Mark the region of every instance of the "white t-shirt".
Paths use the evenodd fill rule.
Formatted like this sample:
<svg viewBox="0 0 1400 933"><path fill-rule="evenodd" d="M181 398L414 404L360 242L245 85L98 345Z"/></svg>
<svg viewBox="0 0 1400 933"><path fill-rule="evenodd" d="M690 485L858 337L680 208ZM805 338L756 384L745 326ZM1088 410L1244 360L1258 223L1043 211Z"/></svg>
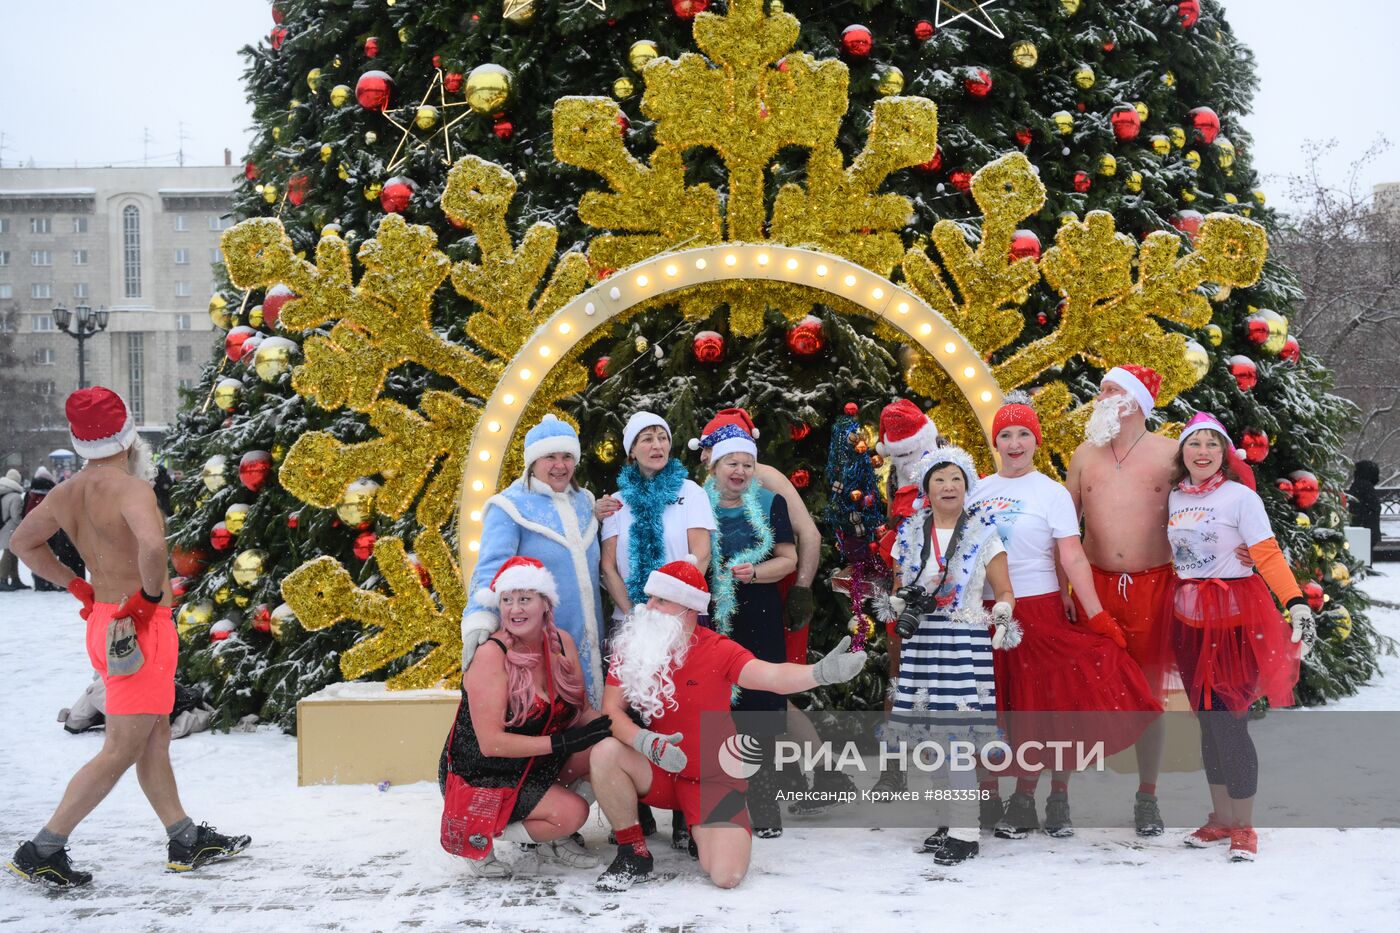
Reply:
<svg viewBox="0 0 1400 933"><path fill-rule="evenodd" d="M1071 496L1063 485L1038 471L1032 471L1020 477L1010 478L995 474L979 481L968 507L992 515L1007 554L1013 593L1019 599L1059 591L1060 587L1056 571L1054 540L1079 536L1079 523ZM994 598L988 589L984 589L984 598Z"/></svg>
<svg viewBox="0 0 1400 933"><path fill-rule="evenodd" d="M1238 578L1250 576L1254 570L1240 563L1234 549L1241 544L1253 546L1274 536L1262 501L1257 494L1237 482L1227 481L1206 495L1191 495L1174 488L1169 495L1168 537L1172 547L1174 567L1178 576L1186 578Z"/></svg>
<svg viewBox="0 0 1400 933"><path fill-rule="evenodd" d="M689 529L696 528L712 531L718 528L708 495L703 488L688 478L683 483L675 501L663 510L664 563L683 559L690 553L687 533ZM625 582L631 571L630 552L630 530L633 520L632 508L623 501L622 508L604 520L601 532L602 540L617 537L616 566ZM623 619L623 614L614 607L613 619ZM613 492L614 496L621 500L621 493Z"/></svg>

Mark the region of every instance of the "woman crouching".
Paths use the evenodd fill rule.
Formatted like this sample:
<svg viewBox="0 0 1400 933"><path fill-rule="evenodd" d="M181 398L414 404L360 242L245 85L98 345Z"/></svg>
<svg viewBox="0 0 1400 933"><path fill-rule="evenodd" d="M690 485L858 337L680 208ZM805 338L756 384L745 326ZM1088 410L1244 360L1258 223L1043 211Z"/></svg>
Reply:
<svg viewBox="0 0 1400 933"><path fill-rule="evenodd" d="M587 869L599 864L574 835L587 819L590 803L568 786L588 774L588 748L610 735L611 719L587 706L577 649L572 639L554 626L553 611L558 599L554 578L539 560L517 556L506 561L487 589L476 594L476 603L499 610L501 629L477 650L464 676L461 702L444 753L446 779L443 845L467 857L469 870L478 877L507 878L513 873L492 851L496 835L532 850L537 862Z"/></svg>

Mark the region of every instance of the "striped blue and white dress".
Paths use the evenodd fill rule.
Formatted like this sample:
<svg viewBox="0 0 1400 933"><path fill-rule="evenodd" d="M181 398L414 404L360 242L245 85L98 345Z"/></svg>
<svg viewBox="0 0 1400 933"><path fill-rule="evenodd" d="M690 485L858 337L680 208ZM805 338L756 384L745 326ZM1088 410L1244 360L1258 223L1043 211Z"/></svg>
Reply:
<svg viewBox="0 0 1400 933"><path fill-rule="evenodd" d="M927 508L918 510L902 523L894 551L901 586L916 583L932 593L941 577L940 556L948 562L948 573L935 594L939 609L923 615L915 635L903 643L891 715L891 732L916 738L972 740L981 743L997 737L996 699L989 615L981 605L987 563L1005 550L993 524L970 515L955 554L946 554L953 530L933 528Z"/></svg>

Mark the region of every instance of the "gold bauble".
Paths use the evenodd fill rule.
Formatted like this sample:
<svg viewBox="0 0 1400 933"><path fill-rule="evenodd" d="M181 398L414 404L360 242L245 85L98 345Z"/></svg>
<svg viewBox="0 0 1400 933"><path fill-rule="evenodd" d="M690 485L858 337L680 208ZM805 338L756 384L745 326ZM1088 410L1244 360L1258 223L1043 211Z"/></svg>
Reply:
<svg viewBox="0 0 1400 933"><path fill-rule="evenodd" d="M294 98L290 102L289 109L294 110L298 108L302 105L302 101L298 99Z"/></svg>
<svg viewBox="0 0 1400 933"><path fill-rule="evenodd" d="M770 0L769 7L770 16L775 16L785 11L785 7L781 0Z"/></svg>
<svg viewBox="0 0 1400 933"><path fill-rule="evenodd" d="M333 106L338 107L344 106L348 101L353 91L348 85L340 84L333 87L330 93L329 98Z"/></svg>
<svg viewBox="0 0 1400 933"><path fill-rule="evenodd" d="M1190 365L1194 373L1197 382L1208 374L1211 363L1209 352L1198 342L1194 340L1187 340L1185 347L1185 358Z"/></svg>
<svg viewBox="0 0 1400 933"><path fill-rule="evenodd" d="M1145 123L1147 121L1150 112L1148 107L1143 101L1136 101L1133 105L1137 111L1141 122Z"/></svg>
<svg viewBox="0 0 1400 933"><path fill-rule="evenodd" d="M201 479L205 487L212 493L227 485L226 467L227 463L225 456L221 454L216 454L207 459L201 469Z"/></svg>
<svg viewBox="0 0 1400 933"><path fill-rule="evenodd" d="M409 42L411 34L407 26L400 28L397 33L398 38L400 43L405 44Z"/></svg>
<svg viewBox="0 0 1400 933"><path fill-rule="evenodd" d="M1233 166L1236 156L1236 151L1232 142L1228 139L1222 136L1217 138L1214 144L1217 151L1217 161L1222 170L1228 170Z"/></svg>
<svg viewBox="0 0 1400 933"><path fill-rule="evenodd" d="M235 557L232 567L232 576L239 585L246 587L256 584L263 576L268 554L265 550L255 548L242 551Z"/></svg>
<svg viewBox="0 0 1400 933"><path fill-rule="evenodd" d="M1258 316L1264 319L1268 326L1268 338L1263 345L1264 350L1275 355L1279 354L1284 348L1288 334L1288 321L1286 317L1278 312L1270 309L1262 309L1258 312Z"/></svg>
<svg viewBox="0 0 1400 933"><path fill-rule="evenodd" d="M1096 81L1096 76L1094 70L1086 64L1080 66L1074 71L1073 78L1074 82L1080 89L1085 90L1091 89L1094 85Z"/></svg>
<svg viewBox="0 0 1400 933"><path fill-rule="evenodd" d="M1207 325L1204 329L1206 333L1208 341L1212 347L1217 347L1221 346L1223 339L1223 330L1217 325L1212 323Z"/></svg>
<svg viewBox="0 0 1400 933"><path fill-rule="evenodd" d="M240 503L231 505L226 511L224 518L225 524L229 532L235 535L239 534L244 526L249 509L249 505Z"/></svg>
<svg viewBox="0 0 1400 933"><path fill-rule="evenodd" d="M1168 87L1172 87L1176 84L1177 80L1176 76L1173 71L1168 70L1163 74L1161 76L1161 82Z"/></svg>
<svg viewBox="0 0 1400 933"><path fill-rule="evenodd" d="M466 100L471 110L479 114L489 115L501 111L509 99L512 83L512 76L506 69L498 65L488 63L476 67L469 74L466 81Z"/></svg>
<svg viewBox="0 0 1400 933"><path fill-rule="evenodd" d="M1263 190L1256 189L1252 192L1252 196L1259 206L1264 206L1266 202L1266 196Z"/></svg>
<svg viewBox="0 0 1400 933"><path fill-rule="evenodd" d="M1331 613L1333 621L1333 629L1334 637L1339 641L1346 641L1352 633L1353 627L1353 621L1348 609L1340 606Z"/></svg>
<svg viewBox="0 0 1400 933"><path fill-rule="evenodd" d="M1134 171L1128 174L1125 178L1125 186L1128 191L1133 193L1137 193L1141 192L1143 184L1143 177L1140 172Z"/></svg>
<svg viewBox="0 0 1400 933"><path fill-rule="evenodd" d="M1337 562L1332 565L1330 572L1330 576L1332 580L1342 586L1349 586L1351 582L1351 575L1349 570L1345 564L1341 562Z"/></svg>
<svg viewBox="0 0 1400 933"><path fill-rule="evenodd" d="M612 92L613 96L620 100L631 97L635 92L635 85L631 78L624 76L616 78L612 85Z"/></svg>
<svg viewBox="0 0 1400 933"><path fill-rule="evenodd" d="M598 461L605 464L613 464L619 457L619 445L613 437L605 437L594 446L593 452Z"/></svg>
<svg viewBox="0 0 1400 933"><path fill-rule="evenodd" d="M1235 204L1239 202L1237 196L1229 192L1225 192L1222 197L1225 202L1229 204Z"/></svg>
<svg viewBox="0 0 1400 933"><path fill-rule="evenodd" d="M231 411L236 407L242 388L242 383L236 379L225 377L216 384L213 393L213 400L215 405L226 412Z"/></svg>
<svg viewBox="0 0 1400 933"><path fill-rule="evenodd" d="M218 588L214 595L214 602L219 605L225 605L232 599L232 589L226 585Z"/></svg>
<svg viewBox="0 0 1400 933"><path fill-rule="evenodd" d="M321 69L317 68L312 68L307 74L306 79L307 85L313 93L318 92L318 87L322 74Z"/></svg>
<svg viewBox="0 0 1400 933"><path fill-rule="evenodd" d="M1194 189L1187 188L1183 188L1180 193L1180 199L1185 203L1191 203L1197 200L1198 195Z"/></svg>
<svg viewBox="0 0 1400 933"><path fill-rule="evenodd" d="M246 593L239 592L234 594L233 599L234 604L241 608L245 608L251 603L251 596Z"/></svg>
<svg viewBox="0 0 1400 933"><path fill-rule="evenodd" d="M281 127L272 127L271 134L274 141L280 141L282 136L282 131Z"/></svg>
<svg viewBox="0 0 1400 933"><path fill-rule="evenodd" d="M1072 211L1063 211L1058 216L1058 223L1061 226L1077 222L1079 219L1077 214Z"/></svg>
<svg viewBox="0 0 1400 933"><path fill-rule="evenodd" d="M1024 69L1034 68L1038 61L1038 49L1033 42L1026 40L1021 40L1014 45L1011 52L1011 58L1014 64Z"/></svg>
<svg viewBox="0 0 1400 933"><path fill-rule="evenodd" d="M1163 157L1169 154L1171 150L1171 143L1169 138L1163 134L1154 134L1149 138L1149 143L1154 153Z"/></svg>
<svg viewBox="0 0 1400 933"><path fill-rule="evenodd" d="M285 444L279 442L273 444L270 453L272 460L276 463L280 463L284 457L287 449Z"/></svg>
<svg viewBox="0 0 1400 933"><path fill-rule="evenodd" d="M641 73L647 64L659 56L659 50L656 43L651 40L644 39L633 42L628 52L628 63L636 73Z"/></svg>
<svg viewBox="0 0 1400 933"><path fill-rule="evenodd" d="M333 155L333 148L328 144L324 144L320 149L319 153L321 161L324 163L328 163Z"/></svg>
<svg viewBox="0 0 1400 933"><path fill-rule="evenodd" d="M899 94L903 91L905 84L905 78L903 72L897 67L890 65L881 77L877 87L878 92L884 96L894 96Z"/></svg>
<svg viewBox="0 0 1400 933"><path fill-rule="evenodd" d="M290 636L295 628L296 618L295 614L289 605L281 602L271 613L269 621L269 632L272 636L280 641L286 636Z"/></svg>
<svg viewBox="0 0 1400 933"><path fill-rule="evenodd" d="M1185 152L1184 160L1189 167L1194 170L1199 170L1202 160L1200 154L1193 150Z"/></svg>
<svg viewBox="0 0 1400 933"><path fill-rule="evenodd" d="M1060 6L1064 15L1069 16L1075 15L1078 11L1081 4L1081 0L1060 0Z"/></svg>
<svg viewBox="0 0 1400 933"><path fill-rule="evenodd" d="M276 185L272 184L264 184L262 194L264 201L269 204L275 204L278 198L278 190Z"/></svg>
<svg viewBox="0 0 1400 933"><path fill-rule="evenodd" d="M337 514L344 523L353 526L357 526L369 520L373 515L375 497L380 485L372 479L362 478L350 484L336 508Z"/></svg>
<svg viewBox="0 0 1400 933"><path fill-rule="evenodd" d="M343 181L348 181L350 178L349 166L345 163L342 162L338 167L337 172L339 178Z"/></svg>
<svg viewBox="0 0 1400 933"><path fill-rule="evenodd" d="M1310 518L1305 512L1299 512L1295 518L1295 523L1298 527L1305 528L1311 527L1312 523ZM1320 557L1321 550L1319 546L1313 545Z"/></svg>
<svg viewBox="0 0 1400 933"><path fill-rule="evenodd" d="M260 304L252 307L249 311L247 317L249 326L256 328L260 328L263 324L264 316L263 306Z"/></svg>
<svg viewBox="0 0 1400 933"><path fill-rule="evenodd" d="M363 195L366 200L371 202L378 201L382 191L382 185L377 182L373 182L363 188Z"/></svg>
<svg viewBox="0 0 1400 933"><path fill-rule="evenodd" d="M533 20L536 11L535 0L504 0L502 15L503 19L515 25L527 25Z"/></svg>
<svg viewBox="0 0 1400 933"><path fill-rule="evenodd" d="M222 330L228 330L231 325L230 315L228 309L228 302L222 295L214 294L209 301L208 311L211 322L218 328Z"/></svg>
<svg viewBox="0 0 1400 933"><path fill-rule="evenodd" d="M422 105L417 108L415 115L415 126L421 130L431 130L437 125L439 118L439 112L436 107L429 105Z"/></svg>
<svg viewBox="0 0 1400 933"><path fill-rule="evenodd" d="M634 340L634 350L639 355L647 352L650 345L646 337L642 336L637 336Z"/></svg>
<svg viewBox="0 0 1400 933"><path fill-rule="evenodd" d="M1182 149L1186 143L1186 135L1184 129L1178 125L1168 126L1168 135L1172 145L1176 149Z"/></svg>
<svg viewBox="0 0 1400 933"><path fill-rule="evenodd" d="M287 337L266 337L254 352L253 365L258 376L265 382L275 382L290 369L297 345Z"/></svg>
<svg viewBox="0 0 1400 933"><path fill-rule="evenodd" d="M190 629L206 627L211 624L215 606L207 600L194 603L188 603L181 606L177 614L176 620L178 634L183 637Z"/></svg>
<svg viewBox="0 0 1400 933"><path fill-rule="evenodd" d="M1105 154L1100 157L1098 168L1099 174L1106 177L1111 177L1115 175L1118 167L1116 158L1111 154Z"/></svg>
<svg viewBox="0 0 1400 933"><path fill-rule="evenodd" d="M1066 135L1073 132L1075 123L1073 115L1069 112L1064 110L1060 110L1052 114L1051 118L1059 132Z"/></svg>

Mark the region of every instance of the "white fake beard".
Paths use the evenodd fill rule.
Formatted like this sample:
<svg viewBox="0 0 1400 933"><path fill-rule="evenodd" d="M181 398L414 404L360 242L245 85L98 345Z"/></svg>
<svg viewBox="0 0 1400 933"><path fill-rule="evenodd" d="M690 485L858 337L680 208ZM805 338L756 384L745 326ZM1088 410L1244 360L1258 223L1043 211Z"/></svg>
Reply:
<svg viewBox="0 0 1400 933"><path fill-rule="evenodd" d="M148 482L154 482L157 472L149 444L138 435L128 452L128 463L133 475Z"/></svg>
<svg viewBox="0 0 1400 933"><path fill-rule="evenodd" d="M1085 429L1085 440L1091 444L1100 447L1110 444L1120 434L1122 417L1135 408L1136 403L1130 396L1118 395L1096 401L1093 405L1093 410Z"/></svg>
<svg viewBox="0 0 1400 933"><path fill-rule="evenodd" d="M624 699L649 723L663 713L665 708L676 708L674 671L682 665L688 652L689 642L682 617L654 610L640 603L627 616L612 638L610 662L620 684Z"/></svg>

